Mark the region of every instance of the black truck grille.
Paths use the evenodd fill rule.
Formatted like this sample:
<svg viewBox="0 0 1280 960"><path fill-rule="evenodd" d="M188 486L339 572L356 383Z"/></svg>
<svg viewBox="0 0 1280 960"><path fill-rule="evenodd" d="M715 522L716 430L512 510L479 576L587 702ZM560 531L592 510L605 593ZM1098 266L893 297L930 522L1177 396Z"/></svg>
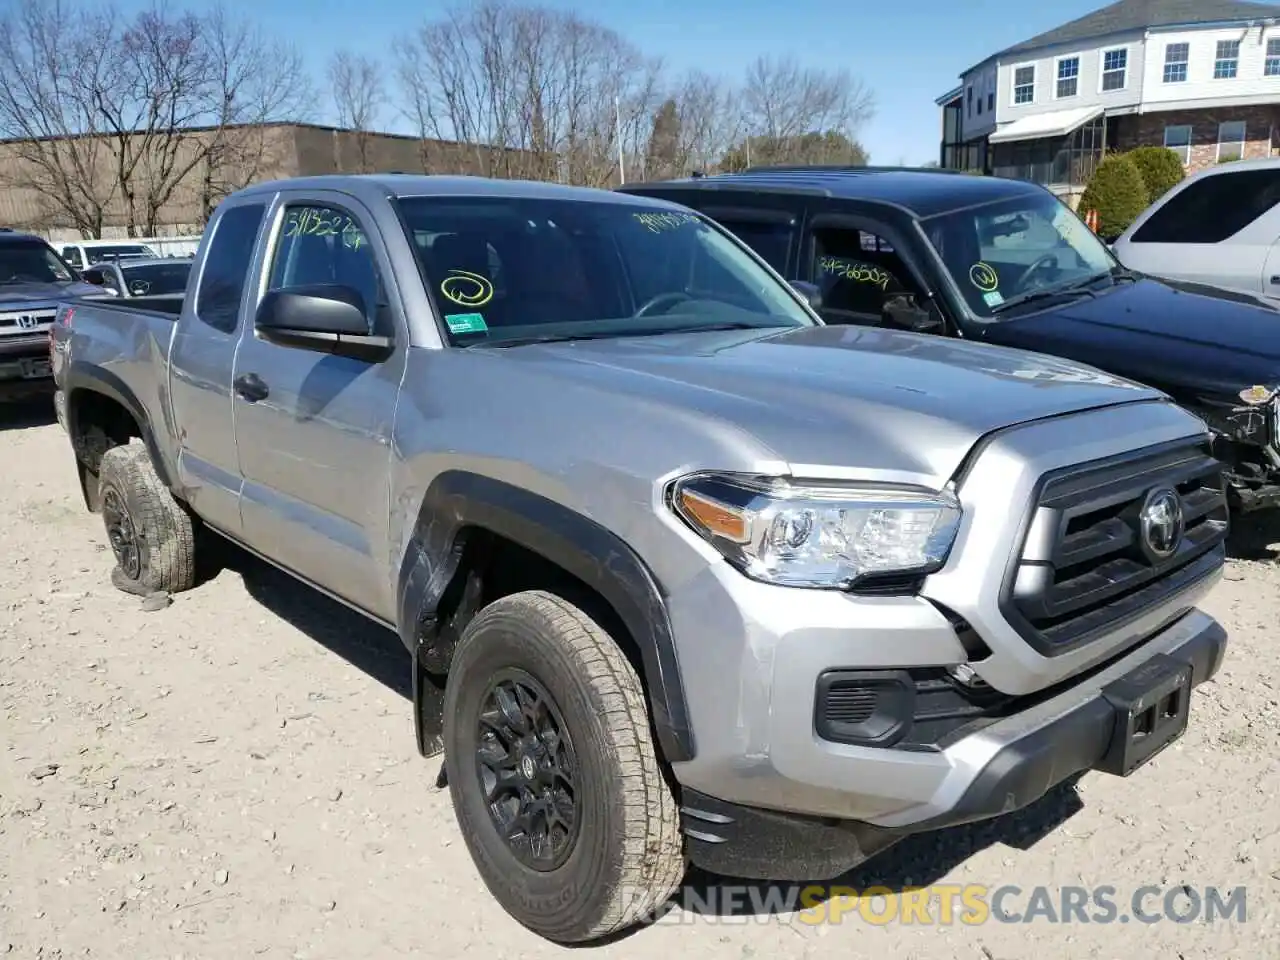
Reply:
<svg viewBox="0 0 1280 960"><path fill-rule="evenodd" d="M1031 645L1046 655L1059 654L1078 647L1137 618L1215 571L1224 561L1228 518L1221 464L1210 455L1209 443L1190 445L1186 442L1138 451L1119 458L1059 470L1043 477L1019 558L1010 571L1002 599L1003 614Z"/></svg>

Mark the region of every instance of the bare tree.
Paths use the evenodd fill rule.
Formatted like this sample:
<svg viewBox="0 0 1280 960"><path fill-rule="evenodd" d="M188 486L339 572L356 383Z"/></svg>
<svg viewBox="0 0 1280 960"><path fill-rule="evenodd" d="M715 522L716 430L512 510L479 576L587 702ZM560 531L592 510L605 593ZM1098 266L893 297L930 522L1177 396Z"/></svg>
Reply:
<svg viewBox="0 0 1280 960"><path fill-rule="evenodd" d="M186 145L207 104L208 65L201 39L201 21L191 13L172 17L158 7L139 14L112 45L108 82L87 91L111 141L117 192L123 203L129 237L154 231L159 208L170 192L176 169L183 163Z"/></svg>
<svg viewBox="0 0 1280 960"><path fill-rule="evenodd" d="M234 19L221 7L216 7L203 18L203 37L210 73L208 96L210 130L197 154L200 171L199 222L205 223L223 197L261 178L264 167L276 159L277 142L270 124L312 119L316 108L316 92L299 52L293 45L268 37L247 21Z"/></svg>
<svg viewBox="0 0 1280 960"><path fill-rule="evenodd" d="M743 131L743 121L739 93L722 79L701 71L692 71L681 78L675 86L673 95L676 102L680 125L673 175L687 175L693 171L706 172L717 166L721 157L740 139Z"/></svg>
<svg viewBox="0 0 1280 960"><path fill-rule="evenodd" d="M3 147L15 162L7 184L38 196L47 210L42 219L70 224L86 236L100 236L109 218L122 221L130 235L157 232L163 211L186 205L192 220L204 221L221 197L257 177L271 141L270 131L253 125L301 117L314 98L299 56L285 45L269 42L247 23L233 20L218 6L203 14L173 13L158 5L125 22L110 9L78 9L65 0L18 0L7 16L0 17L0 54L15 72L0 90L0 134L11 141Z"/></svg>
<svg viewBox="0 0 1280 960"><path fill-rule="evenodd" d="M846 70L830 71L804 67L793 57L761 56L748 69L742 92L747 141L759 155L752 158L755 163L813 163L858 162L828 154L846 152L846 144L853 146L866 158L856 140L859 129L874 115L875 101L872 91Z"/></svg>
<svg viewBox="0 0 1280 960"><path fill-rule="evenodd" d="M110 153L100 136L100 118L90 95L107 83L111 68L112 17L104 14L80 14L59 0L20 0L0 18L0 57L6 65L6 80L0 87L0 136L10 141L2 147L13 173L5 176L3 186L32 198L39 208L23 226L34 228L65 224L79 231L84 238L100 237L114 193L114 181L101 175Z"/></svg>
<svg viewBox="0 0 1280 960"><path fill-rule="evenodd" d="M370 159L371 134L387 99L382 67L378 62L366 56L339 51L330 60L327 73L334 100L339 126L354 131L358 158L359 173L371 172Z"/></svg>
<svg viewBox="0 0 1280 960"><path fill-rule="evenodd" d="M553 179L602 186L620 178L619 155L639 160L650 136L653 111L660 101L660 63L646 57L614 31L565 11L493 0L481 0L475 6L453 9L396 45L397 71L408 118L416 124L424 144L423 169L438 170L452 166L487 175ZM442 140L467 143L467 152L444 156Z"/></svg>

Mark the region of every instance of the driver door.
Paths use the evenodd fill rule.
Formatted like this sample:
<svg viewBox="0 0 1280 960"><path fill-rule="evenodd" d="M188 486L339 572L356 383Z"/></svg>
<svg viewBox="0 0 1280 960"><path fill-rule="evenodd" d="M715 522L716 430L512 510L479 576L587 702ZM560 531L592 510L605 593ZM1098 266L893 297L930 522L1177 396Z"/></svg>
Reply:
<svg viewBox="0 0 1280 960"><path fill-rule="evenodd" d="M233 381L236 438L243 481L241 505L244 541L322 588L385 620L394 617L393 580L387 573L391 427L409 341L384 244L371 212L348 196L317 192L282 194L271 215L274 219L261 289L251 292L249 314L235 359ZM364 303L371 331L394 337L396 348L389 360L373 362L272 343L255 336L253 316L263 292L320 283L340 284L358 291Z"/></svg>

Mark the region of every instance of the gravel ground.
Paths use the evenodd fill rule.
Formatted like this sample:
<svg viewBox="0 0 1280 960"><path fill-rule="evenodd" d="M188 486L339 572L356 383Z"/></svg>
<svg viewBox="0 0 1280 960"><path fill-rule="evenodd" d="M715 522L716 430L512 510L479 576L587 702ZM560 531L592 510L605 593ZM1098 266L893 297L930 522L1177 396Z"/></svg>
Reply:
<svg viewBox="0 0 1280 960"><path fill-rule="evenodd" d="M40 407L10 409L0 426L1 474L11 518L0 533L0 950L15 957L189 958L324 958L483 955L524 958L568 954L515 925L488 897L460 841L446 792L433 787L438 767L417 757L409 718L407 659L395 638L251 559L235 556L216 578L161 610L148 610L107 583L111 563L100 521L82 509L67 441ZM1122 915L1139 887L1246 888L1246 922L1140 923L871 923L852 910L839 925L753 909L675 909L660 923L588 951L604 958L808 956L942 958L1280 956L1280 677L1273 635L1280 611L1280 577L1264 530L1252 528L1206 607L1231 630L1232 645L1222 674L1196 693L1189 733L1139 773L1125 780L1092 774L1027 810L991 823L913 838L841 881L858 888L929 883L1046 886L1055 902L1064 887L1110 885ZM743 897L727 880L693 877L692 894ZM1027 898L1004 904L1025 911Z"/></svg>

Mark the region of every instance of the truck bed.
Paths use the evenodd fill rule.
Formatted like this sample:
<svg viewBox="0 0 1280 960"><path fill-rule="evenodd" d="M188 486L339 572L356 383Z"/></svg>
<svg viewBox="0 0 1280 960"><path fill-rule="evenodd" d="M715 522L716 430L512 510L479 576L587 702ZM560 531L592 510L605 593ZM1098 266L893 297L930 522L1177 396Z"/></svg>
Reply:
<svg viewBox="0 0 1280 960"><path fill-rule="evenodd" d="M184 300L184 293L122 298L108 297L84 297L72 299L64 302L78 306L91 305L95 311L101 311L107 313L141 313L162 316L175 321L181 312Z"/></svg>

